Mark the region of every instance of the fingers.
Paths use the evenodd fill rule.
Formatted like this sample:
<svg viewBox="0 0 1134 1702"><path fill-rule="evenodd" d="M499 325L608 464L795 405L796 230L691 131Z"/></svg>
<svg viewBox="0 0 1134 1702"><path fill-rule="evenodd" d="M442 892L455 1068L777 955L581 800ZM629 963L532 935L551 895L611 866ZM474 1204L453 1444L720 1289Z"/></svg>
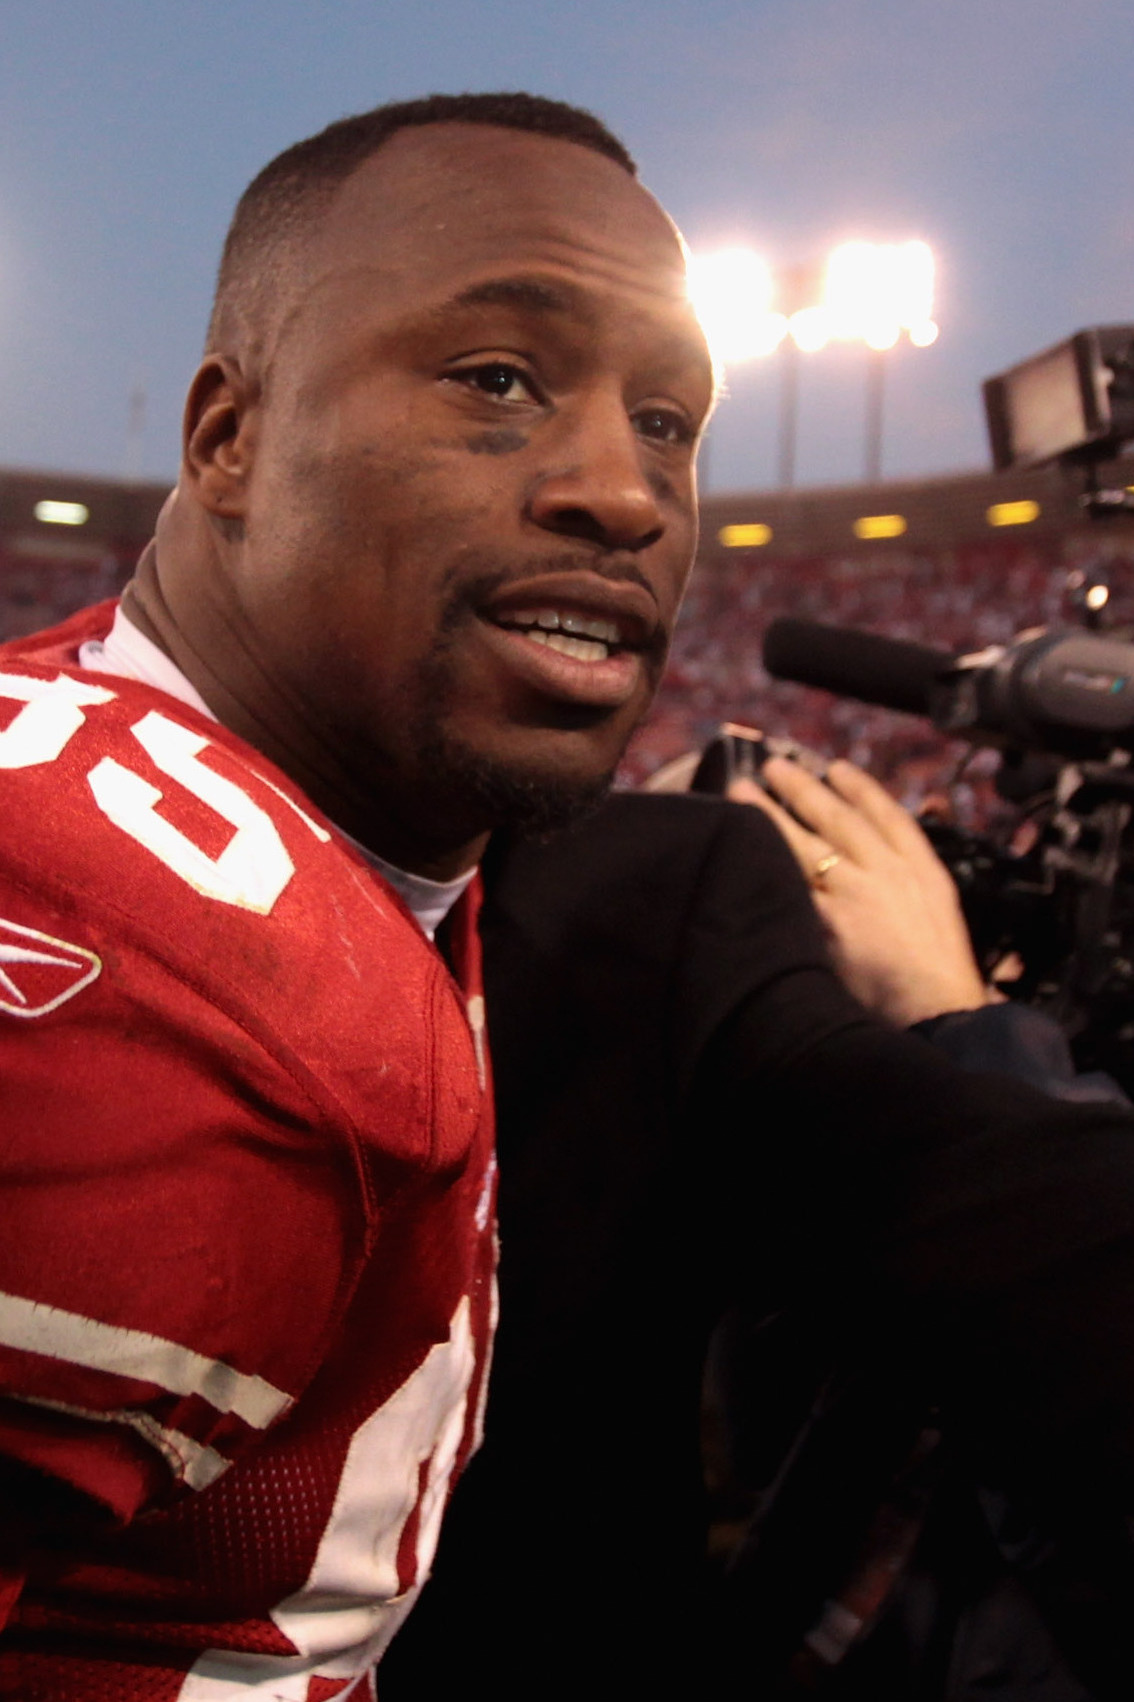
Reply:
<svg viewBox="0 0 1134 1702"><path fill-rule="evenodd" d="M816 866L831 848L826 842L799 822L761 786L748 778L739 778L730 782L727 796L734 801L755 805L770 817L788 843L805 877L810 879Z"/></svg>
<svg viewBox="0 0 1134 1702"><path fill-rule="evenodd" d="M917 821L878 781L848 761L838 759L829 766L825 781L820 781L788 759L774 758L765 763L764 774L788 807L834 848L863 865L875 860L881 850L888 850L927 869L938 865L937 856Z"/></svg>
<svg viewBox="0 0 1134 1702"><path fill-rule="evenodd" d="M925 835L913 816L872 776L848 761L838 760L829 765L827 783L866 820L888 844L903 854L916 853L922 849L934 856Z"/></svg>
<svg viewBox="0 0 1134 1702"><path fill-rule="evenodd" d="M842 797L825 782L816 778L790 759L770 758L764 766L763 775L777 795L802 822L830 848L857 862L867 862L878 843L879 831L852 803Z"/></svg>
<svg viewBox="0 0 1134 1702"><path fill-rule="evenodd" d="M756 804L770 816L789 843L805 876L814 885L817 866L833 851L849 867L872 873L876 877L917 883L929 893L955 900L953 882L916 820L877 781L844 759L833 762L822 781L788 758L768 758L762 773L776 797L751 780L734 780L728 791L734 800Z"/></svg>
<svg viewBox="0 0 1134 1702"><path fill-rule="evenodd" d="M949 1010L974 1008L984 1001L983 983L972 953L953 879L911 817L878 783L847 762L835 762L828 771L829 785L788 759L769 759L762 772L782 803L749 781L737 781L729 790L734 799L757 804L777 824L795 854L831 940L836 965L851 991L868 1007L896 1022L908 1023Z"/></svg>

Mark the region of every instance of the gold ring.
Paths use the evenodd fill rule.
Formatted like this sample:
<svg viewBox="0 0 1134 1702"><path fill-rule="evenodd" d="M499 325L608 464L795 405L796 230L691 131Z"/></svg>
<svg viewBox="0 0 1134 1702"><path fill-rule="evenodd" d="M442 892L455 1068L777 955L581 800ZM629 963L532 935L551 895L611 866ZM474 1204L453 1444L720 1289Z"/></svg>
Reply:
<svg viewBox="0 0 1134 1702"><path fill-rule="evenodd" d="M821 886L825 876L842 860L840 854L836 852L829 852L821 858L814 868L811 877L811 885Z"/></svg>

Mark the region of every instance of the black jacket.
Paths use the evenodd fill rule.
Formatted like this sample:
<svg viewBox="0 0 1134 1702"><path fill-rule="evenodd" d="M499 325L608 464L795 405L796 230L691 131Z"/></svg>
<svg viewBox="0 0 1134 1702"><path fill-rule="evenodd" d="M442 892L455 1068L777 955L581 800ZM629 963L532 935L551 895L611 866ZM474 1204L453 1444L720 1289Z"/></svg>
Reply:
<svg viewBox="0 0 1134 1702"><path fill-rule="evenodd" d="M754 1317L799 1304L825 1311L835 1337L852 1341L865 1319L872 1339L898 1344L911 1389L942 1388L955 1430L997 1480L1041 1484L1056 1508L1090 1499L1134 1508L1134 1144L1127 1114L1111 1106L1064 1106L998 1077L961 1075L921 1040L874 1023L847 995L830 969L807 893L779 836L757 812L708 798L616 796L593 819L547 843L494 848L483 928L499 1129L502 1316L482 1453L472 1462L448 1515L433 1582L381 1666L383 1701L438 1695L481 1671L498 1697L710 1694L704 1679L704 1513L698 1433L702 1361L712 1325L738 1298Z"/></svg>

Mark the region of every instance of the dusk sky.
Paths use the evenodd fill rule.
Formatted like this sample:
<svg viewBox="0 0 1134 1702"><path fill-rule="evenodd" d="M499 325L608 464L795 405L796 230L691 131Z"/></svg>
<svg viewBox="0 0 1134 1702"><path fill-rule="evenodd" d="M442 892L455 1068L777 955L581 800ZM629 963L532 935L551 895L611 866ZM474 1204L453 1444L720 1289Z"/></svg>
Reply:
<svg viewBox="0 0 1134 1702"><path fill-rule="evenodd" d="M900 477L983 466L986 454L978 381L1086 324L1134 321L1134 86L1131 0L658 0L514 0L320 1L2 0L0 7L0 465L173 479L182 395L198 358L219 247L235 199L254 172L281 148L352 110L434 91L523 87L591 107L619 133L697 253L746 242L777 265L816 259L846 238L926 239L938 254L940 338L932 348L895 350L887 390L884 472ZM799 480L809 484L852 482L862 471L866 354L847 344L805 358L799 433ZM766 488L776 476L776 358L735 369L710 438L711 489ZM130 393L145 391L145 421L130 439Z"/></svg>

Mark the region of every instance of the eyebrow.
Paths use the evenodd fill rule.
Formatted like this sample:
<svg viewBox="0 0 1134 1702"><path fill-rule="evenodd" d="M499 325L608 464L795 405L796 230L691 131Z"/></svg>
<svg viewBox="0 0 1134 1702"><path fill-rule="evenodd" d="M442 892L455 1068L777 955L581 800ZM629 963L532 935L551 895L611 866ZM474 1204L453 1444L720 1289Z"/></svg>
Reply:
<svg viewBox="0 0 1134 1702"><path fill-rule="evenodd" d="M567 285L552 284L538 278L510 276L484 280L466 288L432 311L430 317L444 317L447 313L467 307L502 305L542 314L591 317L584 294ZM702 342L679 335L670 339L672 346L671 359L681 366L691 363L712 367ZM714 380L714 402L718 393Z"/></svg>
<svg viewBox="0 0 1134 1702"><path fill-rule="evenodd" d="M512 306L541 313L568 314L577 309L576 292L531 278L510 277L485 280L458 293L448 305L458 308L485 305Z"/></svg>

